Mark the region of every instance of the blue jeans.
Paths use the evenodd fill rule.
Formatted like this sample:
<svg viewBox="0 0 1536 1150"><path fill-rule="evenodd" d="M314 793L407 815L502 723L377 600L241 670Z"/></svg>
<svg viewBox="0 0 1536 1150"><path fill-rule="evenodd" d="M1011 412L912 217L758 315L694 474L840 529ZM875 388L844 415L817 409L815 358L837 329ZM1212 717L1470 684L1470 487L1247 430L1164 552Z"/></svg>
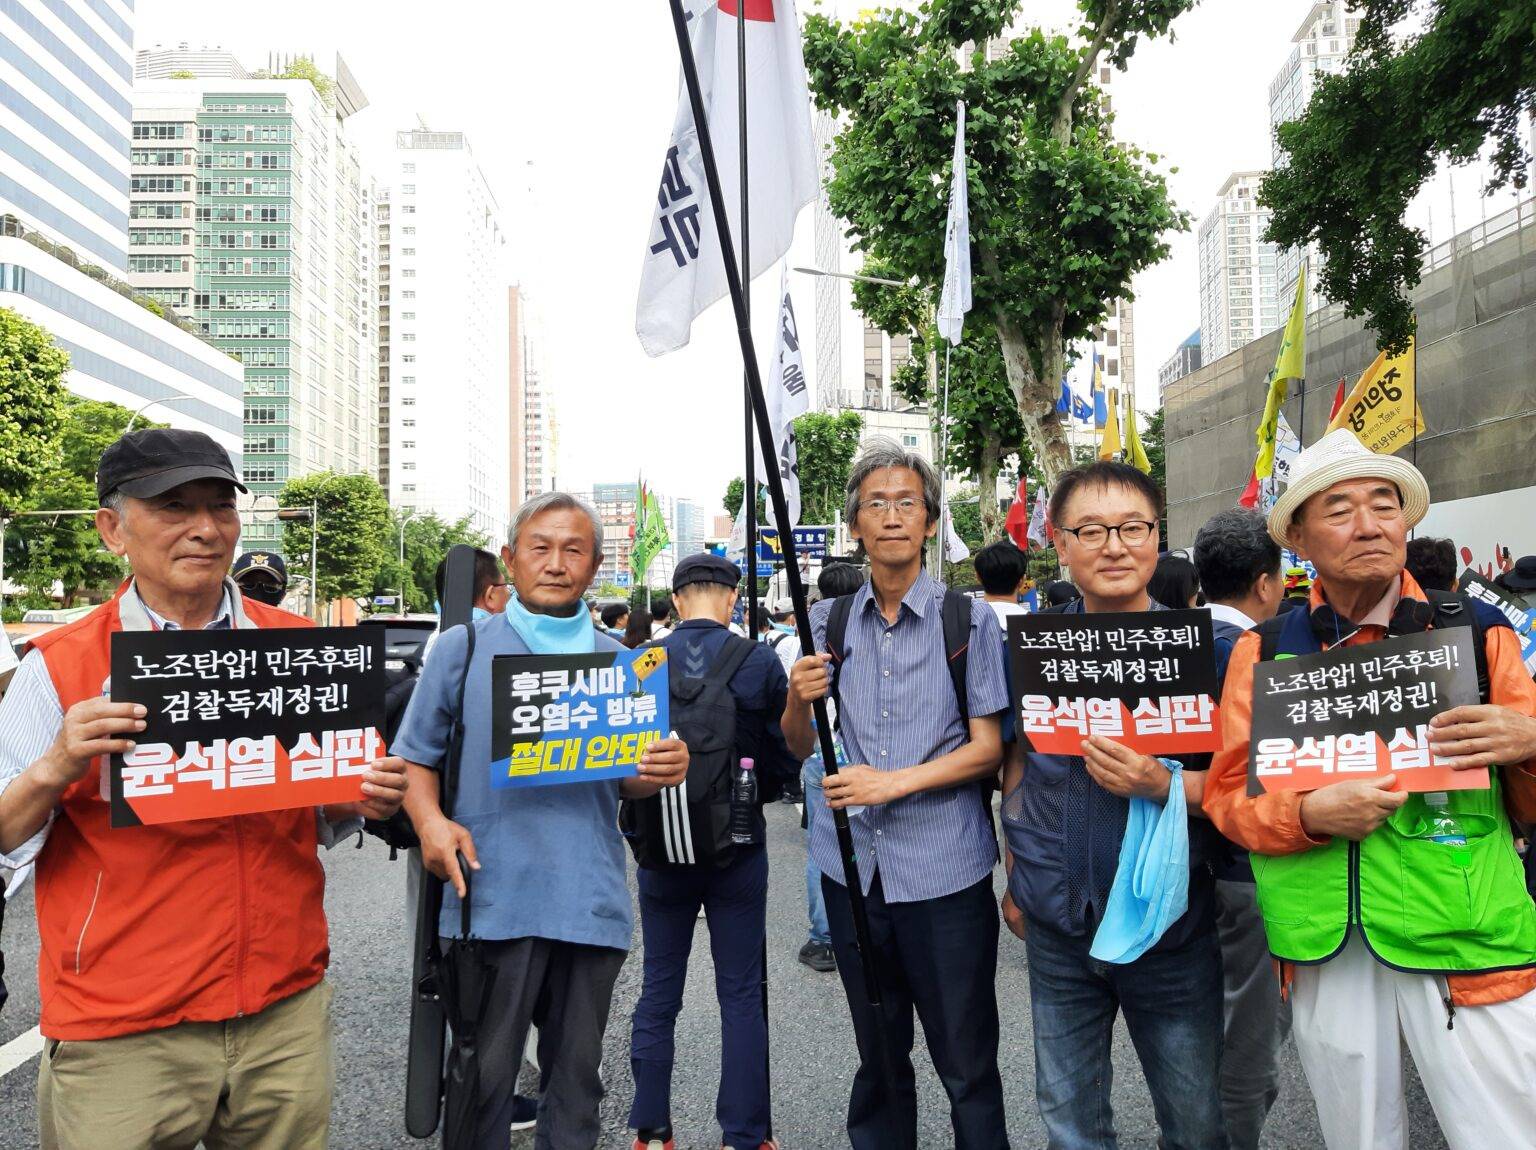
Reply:
<svg viewBox="0 0 1536 1150"><path fill-rule="evenodd" d="M1214 927L1199 931L1185 946L1171 950L1155 950L1125 965L1106 964L1090 957L1091 935L1068 936L1030 917L1026 937L1034 1036L1037 1105L1048 1131L1050 1150L1115 1150L1117 1144L1110 1101L1112 1032L1116 1013L1122 1010L1151 1094L1164 1150L1225 1150L1228 1146L1220 1104L1219 1075L1223 1041L1222 962Z"/></svg>
<svg viewBox="0 0 1536 1150"><path fill-rule="evenodd" d="M807 860L806 867L807 901L809 925L808 942L830 946L831 938L821 880L821 873L811 856L810 850L812 821L814 817L814 805L807 799L805 803ZM824 775L820 755L815 755L805 761L802 770L802 782L805 787L821 788Z"/></svg>
<svg viewBox="0 0 1536 1150"><path fill-rule="evenodd" d="M675 1052L675 1021L681 1008L688 960L700 905L706 914L722 1028L721 1073L715 1111L726 1147L755 1150L766 1138L770 1122L767 1063L768 1041L762 986L768 875L768 854L763 846L744 847L725 868L639 869L637 878L644 950L642 991L632 1019L631 1063L636 1087L628 1124L637 1130L671 1125L670 1094Z"/></svg>

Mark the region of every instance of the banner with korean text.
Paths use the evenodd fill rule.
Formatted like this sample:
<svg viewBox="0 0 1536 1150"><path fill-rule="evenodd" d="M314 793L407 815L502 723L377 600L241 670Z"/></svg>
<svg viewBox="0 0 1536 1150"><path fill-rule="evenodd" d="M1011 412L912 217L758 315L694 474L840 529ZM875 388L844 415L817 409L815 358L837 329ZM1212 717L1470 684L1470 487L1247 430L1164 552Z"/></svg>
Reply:
<svg viewBox="0 0 1536 1150"><path fill-rule="evenodd" d="M130 827L362 800L361 776L383 754L385 677L383 629L338 627L201 631L117 632L111 638L111 699L147 707L146 727L128 754L111 756L108 784L112 827Z"/></svg>
<svg viewBox="0 0 1536 1150"><path fill-rule="evenodd" d="M1536 614L1507 597L1495 586L1469 567L1461 576L1458 587L1461 592L1495 607L1503 613L1521 641L1522 657L1528 671L1536 675Z"/></svg>
<svg viewBox="0 0 1536 1150"><path fill-rule="evenodd" d="M635 776L643 749L669 732L668 668L665 648L655 647L634 651L600 652L580 655L496 656L492 665L492 787L507 788L587 782Z"/></svg>
<svg viewBox="0 0 1536 1150"><path fill-rule="evenodd" d="M1487 769L1455 770L1440 765L1433 757L1427 736L1430 719L1443 710L1479 702L1471 628L1455 627L1255 664L1248 793L1315 789L1337 782L1397 774L1399 789L1415 792L1486 788L1489 784Z"/></svg>
<svg viewBox="0 0 1536 1150"><path fill-rule="evenodd" d="M1038 754L1081 755L1081 743L1091 735L1101 735L1147 755L1211 752L1221 747L1211 615L1194 609L1138 613L1013 615L1007 623L1017 731Z"/></svg>

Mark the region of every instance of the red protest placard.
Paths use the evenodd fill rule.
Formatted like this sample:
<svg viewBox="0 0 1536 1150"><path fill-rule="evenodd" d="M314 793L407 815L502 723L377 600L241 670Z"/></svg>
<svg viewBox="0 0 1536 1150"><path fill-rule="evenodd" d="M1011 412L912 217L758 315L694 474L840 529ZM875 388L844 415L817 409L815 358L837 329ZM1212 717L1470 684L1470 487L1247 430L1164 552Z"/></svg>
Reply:
<svg viewBox="0 0 1536 1150"><path fill-rule="evenodd" d="M1287 790L1307 791L1350 779L1369 779L1396 772L1400 789L1421 793L1489 787L1487 769L1457 771L1440 764L1432 754L1427 736L1429 720L1446 709L1478 702L1471 629L1458 626L1255 665L1248 794Z"/></svg>
<svg viewBox="0 0 1536 1150"><path fill-rule="evenodd" d="M111 758L108 784L112 827L127 827L359 801L362 775L383 753L384 650L382 630L366 628L298 628L273 630L121 632L112 635L112 700L144 704L148 722L131 753Z"/></svg>
<svg viewBox="0 0 1536 1150"><path fill-rule="evenodd" d="M1221 746L1211 619L1207 611L1193 609L1135 613L1029 614L1010 618L1008 637L1018 735L1040 754L1081 755L1081 743L1091 735L1103 736L1147 755L1210 752Z"/></svg>

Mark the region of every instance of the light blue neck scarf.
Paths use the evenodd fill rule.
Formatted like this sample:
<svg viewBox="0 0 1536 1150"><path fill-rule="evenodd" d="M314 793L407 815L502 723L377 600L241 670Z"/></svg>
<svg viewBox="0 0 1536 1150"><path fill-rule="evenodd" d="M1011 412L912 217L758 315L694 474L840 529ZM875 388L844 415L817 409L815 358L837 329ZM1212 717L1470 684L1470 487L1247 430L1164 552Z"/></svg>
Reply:
<svg viewBox="0 0 1536 1150"><path fill-rule="evenodd" d="M509 623L519 634L534 654L577 654L592 653L595 648L595 638L589 612L579 603L577 611L571 617L561 617L531 612L520 601L514 592L509 599L505 613Z"/></svg>

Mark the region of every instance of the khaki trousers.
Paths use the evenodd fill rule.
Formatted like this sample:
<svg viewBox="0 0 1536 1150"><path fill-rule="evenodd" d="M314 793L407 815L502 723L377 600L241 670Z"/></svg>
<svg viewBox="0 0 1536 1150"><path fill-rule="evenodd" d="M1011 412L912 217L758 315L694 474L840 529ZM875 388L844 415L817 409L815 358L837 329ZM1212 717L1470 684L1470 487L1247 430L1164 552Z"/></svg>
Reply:
<svg viewBox="0 0 1536 1150"><path fill-rule="evenodd" d="M333 1084L330 984L324 981L248 1017L208 1023L190 1022L139 1034L92 1041L47 1041L37 1084L42 1150L191 1150L201 1141L208 1150L304 1150L326 1146Z"/></svg>

